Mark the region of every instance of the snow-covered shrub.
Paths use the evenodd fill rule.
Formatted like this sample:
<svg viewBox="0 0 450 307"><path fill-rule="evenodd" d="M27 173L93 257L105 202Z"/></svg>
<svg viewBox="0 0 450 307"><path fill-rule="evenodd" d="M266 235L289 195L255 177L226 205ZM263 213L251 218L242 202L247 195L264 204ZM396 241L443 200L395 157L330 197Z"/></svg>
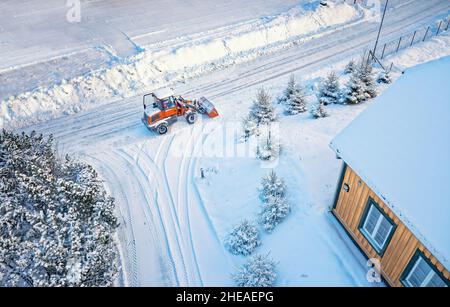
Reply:
<svg viewBox="0 0 450 307"><path fill-rule="evenodd" d="M325 107L323 103L319 101L317 101L311 108L310 112L313 117L314 118L316 119L326 117L328 116L328 114Z"/></svg>
<svg viewBox="0 0 450 307"><path fill-rule="evenodd" d="M286 184L285 184L283 179L278 177L278 175L272 170L267 176L263 177L262 181L261 182L261 186L259 191L260 193L260 197L263 202L267 202L271 197L285 197L286 193Z"/></svg>
<svg viewBox="0 0 450 307"><path fill-rule="evenodd" d="M377 81L379 83L383 83L388 84L392 83L392 79L389 72L384 70L383 71L382 70L378 76Z"/></svg>
<svg viewBox="0 0 450 307"><path fill-rule="evenodd" d="M55 155L52 136L47 139L33 133L29 135L11 133L3 130L0 135L0 285L7 286L111 286L117 272L117 257L113 239L114 232L118 224L114 212L114 200L107 196L101 182L93 168L87 164L71 160L67 155L65 159L60 159Z"/></svg>
<svg viewBox="0 0 450 307"><path fill-rule="evenodd" d="M327 77L320 85L318 95L318 99L321 104L326 105L337 103L339 102L340 94L340 90L339 79L335 72L331 72Z"/></svg>
<svg viewBox="0 0 450 307"><path fill-rule="evenodd" d="M254 118L257 125L266 124L276 121L276 114L275 109L272 103L272 98L262 86L257 93L256 99L254 102L250 115L253 119Z"/></svg>
<svg viewBox="0 0 450 307"><path fill-rule="evenodd" d="M371 65L361 62L357 69L353 72L347 85L346 93L344 98L344 102L350 104L357 104L365 101L369 99L377 96L376 88L376 84L374 80L373 69Z"/></svg>
<svg viewBox="0 0 450 307"><path fill-rule="evenodd" d="M262 209L259 216L259 223L263 226L264 230L270 233L274 230L276 226L282 222L290 212L290 206L284 197L276 196L268 197L267 201L262 204Z"/></svg>
<svg viewBox="0 0 450 307"><path fill-rule="evenodd" d="M286 88L283 93L278 99L278 103L284 103L286 111L285 109L286 114L291 115L295 115L306 111L306 103L307 103L305 94L304 89L300 84L296 83L293 73L290 78Z"/></svg>
<svg viewBox="0 0 450 307"><path fill-rule="evenodd" d="M225 245L228 250L233 254L238 255L238 254L246 256L251 254L261 243L258 229L255 225L247 220L243 220L243 221L234 227L229 235L225 238Z"/></svg>
<svg viewBox="0 0 450 307"><path fill-rule="evenodd" d="M290 115L294 115L305 112L307 109L306 104L307 102L304 90L299 84L296 84L292 93L285 103L286 111L286 113Z"/></svg>
<svg viewBox="0 0 450 307"><path fill-rule="evenodd" d="M257 156L260 160L267 161L273 161L279 157L281 149L281 147L278 139L274 139L270 134L260 140L257 149Z"/></svg>
<svg viewBox="0 0 450 307"><path fill-rule="evenodd" d="M244 140L248 140L251 136L257 134L258 128L256 121L255 117L254 119L250 114L242 119L242 127L244 135L243 134Z"/></svg>
<svg viewBox="0 0 450 307"><path fill-rule="evenodd" d="M276 263L267 255L257 254L248 259L248 260L233 276L236 285L240 287L270 287L274 285L277 276L276 271Z"/></svg>
<svg viewBox="0 0 450 307"><path fill-rule="evenodd" d="M357 70L352 73L352 74L348 83L347 83L345 96L344 97L344 102L348 104L357 104L362 102L368 99L368 98L365 92L365 85L361 79L358 71Z"/></svg>
<svg viewBox="0 0 450 307"><path fill-rule="evenodd" d="M354 60L352 60L354 59L350 60L348 64L346 66L344 70L345 75L346 74L350 74L353 73L356 69L356 64Z"/></svg>
<svg viewBox="0 0 450 307"><path fill-rule="evenodd" d="M365 92L367 97L370 98L375 98L377 95L376 86L377 88L373 71L373 66L369 64L364 64L359 66L359 71L360 77L365 86Z"/></svg>
<svg viewBox="0 0 450 307"><path fill-rule="evenodd" d="M296 86L296 83L294 74L291 74L289 80L285 89L282 94L278 97L277 101L279 104L283 104L287 101L294 91Z"/></svg>

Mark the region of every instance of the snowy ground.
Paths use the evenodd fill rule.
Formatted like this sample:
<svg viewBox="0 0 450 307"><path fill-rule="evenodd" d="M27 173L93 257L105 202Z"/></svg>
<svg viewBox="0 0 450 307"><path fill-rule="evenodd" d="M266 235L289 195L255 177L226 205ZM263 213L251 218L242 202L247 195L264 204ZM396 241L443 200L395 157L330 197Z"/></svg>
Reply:
<svg viewBox="0 0 450 307"><path fill-rule="evenodd" d="M92 48L107 52L110 58L93 70L87 59L78 59L75 64L65 65L53 60L49 63L40 63L36 66L13 67L0 73L2 84L0 91L0 127L16 127L25 123L35 123L65 114L71 114L119 99L128 98L163 86L174 85L186 82L193 78L240 64L248 64L256 69L267 69L269 73L287 60L305 64L316 64L359 52L371 47L378 31L379 11L360 6L355 6L341 0L328 7L319 6L319 1L311 0L274 15L213 29L203 32L181 36L161 42L139 46L130 37L126 41L136 48L136 55L121 56L115 48L107 43ZM425 1L391 1L390 12L381 41L394 38L435 21L437 17L447 16L450 10L450 2L440 0ZM272 57L274 61L263 67L256 66L254 60L264 56ZM71 54L68 59L76 58L79 54ZM101 60L103 56L97 55L94 60ZM278 71L280 76L285 71Z"/></svg>
<svg viewBox="0 0 450 307"><path fill-rule="evenodd" d="M268 172L255 158L220 154L217 148L222 136L223 127L232 126L248 111L257 87L264 84L274 96L281 92L291 72L311 86L331 69L341 70L349 58L359 56L376 35L378 25L371 20L351 17L340 30L331 28L314 37L272 52L258 54L249 61L230 62L226 67L190 75L181 82L173 84L176 92L187 97L207 96L216 104L221 116L214 120L204 120L205 125L197 124L191 134L186 123L180 122L173 126L170 134L162 137L151 134L141 124L141 96L123 98L121 94L112 101L104 101L76 114L49 120L26 128L54 134L61 152L70 152L94 164L102 175L111 193L116 198L121 222L119 234L125 283L132 286L143 285L232 285L230 275L245 258L230 255L223 247L224 236L236 222L243 218L253 218L258 210L257 188L262 175ZM334 106L329 109L330 117L313 121L308 114L289 117L281 116L283 153L275 170L287 181L293 212L271 235L263 235L263 244L257 252L269 252L278 263L279 276L276 285L319 285L370 286L365 277L367 270L364 259L326 211L332 200L339 171L339 162L328 147L330 140L365 108L367 104L358 106ZM449 1L393 1L395 6L386 21L383 39L395 37L422 24L426 24L450 11ZM450 38L445 35L404 51L391 59L401 68L412 66L429 59L449 54ZM278 16L291 6L268 0L267 8L252 14L244 10L239 20L228 20L235 22L258 17L269 12ZM19 118L7 118L6 111L1 118L13 126L24 126L16 120L32 117L24 111ZM205 30L200 12L197 19L192 21L190 34ZM200 179L199 168L207 170L205 179ZM211 149L208 154L198 155L198 149ZM181 36L182 45L189 38ZM429 50L434 50L431 55L424 56ZM230 33L225 31L224 37L230 37ZM236 144L233 138L228 144Z"/></svg>

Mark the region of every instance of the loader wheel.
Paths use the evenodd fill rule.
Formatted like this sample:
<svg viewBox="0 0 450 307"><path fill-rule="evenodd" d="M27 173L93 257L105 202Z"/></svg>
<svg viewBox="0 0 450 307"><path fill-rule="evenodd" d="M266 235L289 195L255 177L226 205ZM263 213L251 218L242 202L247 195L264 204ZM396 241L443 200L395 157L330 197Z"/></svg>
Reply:
<svg viewBox="0 0 450 307"><path fill-rule="evenodd" d="M194 124L197 118L197 117L196 113L190 113L186 115L186 121L190 124Z"/></svg>
<svg viewBox="0 0 450 307"><path fill-rule="evenodd" d="M163 123L163 124L158 125L157 130L157 132L161 135L166 134L168 132L168 128L167 124Z"/></svg>

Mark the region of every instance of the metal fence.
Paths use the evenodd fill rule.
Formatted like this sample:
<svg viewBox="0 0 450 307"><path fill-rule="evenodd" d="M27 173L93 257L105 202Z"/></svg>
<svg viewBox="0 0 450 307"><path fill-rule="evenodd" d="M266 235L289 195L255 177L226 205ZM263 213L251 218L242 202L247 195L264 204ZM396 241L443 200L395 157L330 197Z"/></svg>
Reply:
<svg viewBox="0 0 450 307"><path fill-rule="evenodd" d="M398 52L403 49L410 47L416 44L448 31L450 28L450 16L446 17L446 18L439 20L432 25L427 26L417 30L401 36L397 39L386 42L380 45L380 47L376 50L375 54L378 59L383 59L387 56Z"/></svg>

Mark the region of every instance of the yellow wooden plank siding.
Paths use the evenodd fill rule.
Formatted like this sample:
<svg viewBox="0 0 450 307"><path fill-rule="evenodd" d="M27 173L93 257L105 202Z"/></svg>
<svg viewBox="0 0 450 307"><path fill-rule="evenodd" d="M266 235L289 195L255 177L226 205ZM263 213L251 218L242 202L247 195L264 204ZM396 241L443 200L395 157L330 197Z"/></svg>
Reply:
<svg viewBox="0 0 450 307"><path fill-rule="evenodd" d="M403 273L418 248L436 267L441 272L445 278L450 279L450 273L444 267L425 247L386 205L361 179L348 165L344 173L340 189L333 212L349 233L364 252L368 258L376 258L381 260L381 265L382 275L391 286L398 287L402 286L400 280ZM391 218L397 226L391 239L381 258L369 242L359 230L359 226L370 197L375 201L387 216ZM348 184L350 188L348 193L343 188L344 184Z"/></svg>

